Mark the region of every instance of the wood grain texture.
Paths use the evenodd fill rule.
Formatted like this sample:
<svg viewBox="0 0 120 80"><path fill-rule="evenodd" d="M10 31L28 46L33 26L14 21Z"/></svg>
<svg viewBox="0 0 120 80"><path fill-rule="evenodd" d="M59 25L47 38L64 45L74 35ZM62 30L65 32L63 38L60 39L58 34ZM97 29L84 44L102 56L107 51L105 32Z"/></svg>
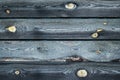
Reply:
<svg viewBox="0 0 120 80"><path fill-rule="evenodd" d="M0 18L42 18L49 17L53 18L64 17L64 18L71 17L97 17L99 18L106 17L110 18L111 17L117 18L120 17L120 0L83 0L85 1L81 0L19 0L21 1L16 0L12 1L14 0L1 0L0 3ZM65 8L65 5L68 3L75 3L77 7L75 9L71 10ZM8 10L6 9L10 10L10 13L8 14L4 11L6 10Z"/></svg>
<svg viewBox="0 0 120 80"><path fill-rule="evenodd" d="M6 39L4 40L11 39L11 40L18 39L23 39L44 40L59 40L63 39L72 40L85 40L83 39L90 40L104 40L102 39L110 40L114 39L119 40L120 38L120 19L3 19L1 20L0 21L0 39ZM104 30L99 33L97 38L93 38L92 35L94 33L99 29L103 29ZM5 29L11 26L17 27L15 28L16 32L9 32L9 31Z"/></svg>
<svg viewBox="0 0 120 80"><path fill-rule="evenodd" d="M27 58L34 61L46 60L56 59L60 60L67 59L67 57L75 57L73 56L79 57L85 59L89 61L100 62L110 62L114 60L118 60L119 62L120 57L119 52L120 54L120 41L0 41L0 59L3 59L4 57L4 61L9 61L9 59L17 60Z"/></svg>
<svg viewBox="0 0 120 80"><path fill-rule="evenodd" d="M74 63L70 64L54 65L50 64L52 65L40 65L40 62L39 62L35 64L34 63L30 64L17 64L13 63L15 64L10 64L6 66L7 65L0 65L0 76L1 80L17 80L15 79L20 80L27 80L25 79L33 80L37 79L38 80L57 80L55 79L60 80L89 80L87 79L92 80L119 80L120 76L120 70L119 68L120 64L114 63L96 63L98 64L94 63ZM77 71L82 69L87 70L88 74L87 77L81 78L76 75ZM15 71L18 70L20 71L20 74L18 75L15 74ZM4 64L5 63L0 63L0 64Z"/></svg>

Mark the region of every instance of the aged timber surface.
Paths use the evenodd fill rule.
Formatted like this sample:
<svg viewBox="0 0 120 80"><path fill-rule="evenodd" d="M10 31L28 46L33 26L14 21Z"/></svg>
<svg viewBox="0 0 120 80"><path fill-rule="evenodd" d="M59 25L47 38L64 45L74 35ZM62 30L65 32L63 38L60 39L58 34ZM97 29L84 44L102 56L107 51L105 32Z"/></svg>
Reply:
<svg viewBox="0 0 120 80"><path fill-rule="evenodd" d="M0 39L109 39L107 40L114 39L120 39L120 19L4 19L0 20ZM10 31L6 29L12 26L14 26L16 30L14 31L16 32L12 32ZM98 35L96 37L92 37L92 34L96 33L98 30Z"/></svg>
<svg viewBox="0 0 120 80"><path fill-rule="evenodd" d="M16 0L0 0L0 18L32 18L49 17L53 17L51 18L60 17L110 17L108 18L113 17L117 18L120 17L120 0L18 0L20 1ZM71 6L68 5L68 8L65 7L65 6L70 3L76 4L75 5L76 7L72 9L71 10ZM69 8L70 6L70 10Z"/></svg>
<svg viewBox="0 0 120 80"><path fill-rule="evenodd" d="M119 56L120 50L120 41L0 41L0 54L1 54L0 58L28 58L40 60L58 59L62 58L63 59L67 57L76 56L81 57L90 61L101 62L106 62L114 60L120 59L120 54Z"/></svg>
<svg viewBox="0 0 120 80"><path fill-rule="evenodd" d="M38 80L57 80L55 79L60 80L89 80L87 79L92 80L119 80L120 78L120 70L119 68L120 64L118 63L74 63L70 64L54 65L39 65L39 63L37 64L32 63L31 65L29 64L14 64L16 63L7 65L5 65L1 63L0 64L1 64L3 65L0 65L0 74L1 80L27 80L25 79L33 80L37 79ZM87 76L85 77L78 77L77 75L77 71L79 70L86 70L87 72ZM16 70L20 72L17 76L15 73L15 72Z"/></svg>

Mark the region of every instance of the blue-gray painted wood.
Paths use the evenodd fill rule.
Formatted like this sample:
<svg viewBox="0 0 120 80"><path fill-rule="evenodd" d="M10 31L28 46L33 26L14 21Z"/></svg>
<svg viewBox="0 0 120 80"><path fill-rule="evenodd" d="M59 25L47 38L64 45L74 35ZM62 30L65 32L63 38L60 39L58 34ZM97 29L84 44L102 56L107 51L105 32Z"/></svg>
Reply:
<svg viewBox="0 0 120 80"><path fill-rule="evenodd" d="M119 56L120 50L120 41L0 41L0 56L1 60L3 58L7 60L7 58L16 58L16 60L20 58L28 58L35 59L39 61L39 60L43 60L60 59L66 59L68 57L76 56L81 58L86 59L89 61L100 62L109 62L113 60L120 59L120 54Z"/></svg>
<svg viewBox="0 0 120 80"><path fill-rule="evenodd" d="M0 18L41 18L50 17L55 18L62 17L66 18L64 17L102 17L100 18L105 17L109 17L107 18L113 17L117 18L120 17L120 0L18 0L20 1L16 0L1 0L0 3ZM71 10L65 8L65 5L68 3L73 3L77 5L77 7L75 9ZM10 10L10 14L8 14L4 11L6 10L8 10L6 9Z"/></svg>
<svg viewBox="0 0 120 80"><path fill-rule="evenodd" d="M97 29L103 29L103 31L99 33L99 37L95 39L108 39L106 40L114 39L120 39L120 19L1 19L0 22L0 39L32 39L36 40L37 39L70 39L74 40L73 39L91 39L93 40L94 38L91 37L92 34L96 32ZM18 30L14 33L12 33L6 30L7 26L8 27L11 26L15 26L17 29Z"/></svg>

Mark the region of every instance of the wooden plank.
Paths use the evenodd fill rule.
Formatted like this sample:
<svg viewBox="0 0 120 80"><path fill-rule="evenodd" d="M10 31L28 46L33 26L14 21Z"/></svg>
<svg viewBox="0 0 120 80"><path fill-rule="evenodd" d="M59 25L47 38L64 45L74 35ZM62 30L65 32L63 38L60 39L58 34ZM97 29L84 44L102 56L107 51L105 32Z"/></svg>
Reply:
<svg viewBox="0 0 120 80"><path fill-rule="evenodd" d="M50 0L20 0L21 1L16 0L12 1L13 0L1 0L0 3L0 18L39 18L52 17L50 18L62 17L66 18L71 17L97 17L101 18L106 17L110 18L111 17L117 18L120 17L120 0L83 0L85 1L81 0ZM72 2L72 6L71 4Z"/></svg>
<svg viewBox="0 0 120 80"><path fill-rule="evenodd" d="M0 20L0 39L10 39L14 40L15 39L31 39L38 40L36 39L43 40L57 40L63 39L76 40L74 39L81 40L85 40L83 39L90 40L99 40L104 39L108 40L115 39L119 40L120 38L120 19L28 19L4 19ZM96 33L98 34L93 36L94 33Z"/></svg>
<svg viewBox="0 0 120 80"><path fill-rule="evenodd" d="M74 58L79 57L86 60L90 61L99 62L109 62L117 60L119 61L120 57L119 52L120 54L120 41L0 41L0 59L1 59L5 61L12 61L11 59L15 60L19 60L18 61L23 59L23 62L27 57L29 62L29 59L35 61L43 60L47 60L48 61L52 59L56 59L61 60L67 59L67 57L72 57Z"/></svg>

